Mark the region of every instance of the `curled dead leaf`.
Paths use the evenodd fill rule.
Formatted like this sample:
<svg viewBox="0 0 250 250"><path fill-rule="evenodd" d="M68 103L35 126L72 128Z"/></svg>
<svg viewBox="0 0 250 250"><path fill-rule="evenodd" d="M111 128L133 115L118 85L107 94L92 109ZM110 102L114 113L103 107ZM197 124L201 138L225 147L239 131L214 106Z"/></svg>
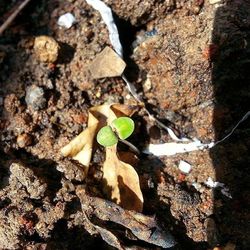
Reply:
<svg viewBox="0 0 250 250"><path fill-rule="evenodd" d="M88 128L83 131L68 144L64 147L61 150L62 155L65 157L70 157L76 160L82 164L85 177L87 175L92 154L94 139L99 122L91 112L89 112L88 127Z"/></svg>
<svg viewBox="0 0 250 250"><path fill-rule="evenodd" d="M138 107L134 105L127 105L116 103L118 104L114 104L110 106L111 110L115 113L116 117L127 116L132 116L138 109Z"/></svg>
<svg viewBox="0 0 250 250"><path fill-rule="evenodd" d="M85 211L83 211L83 215L85 223L87 224L85 227L88 232L92 235L93 234L99 234L106 243L114 247L119 250L123 250L124 248L117 237L110 231L105 228L99 226L91 222L87 215Z"/></svg>
<svg viewBox="0 0 250 250"><path fill-rule="evenodd" d="M123 226L131 231L135 238L160 247L164 248L170 248L176 245L176 242L171 234L160 227L156 221L155 217L146 216L140 213L133 211L129 211L122 208L114 203L100 198L88 196L85 191L82 187L78 186L76 193L80 200L83 212L89 215L89 217L97 217L100 221L112 222ZM109 242L108 237L106 242L112 245L113 241Z"/></svg>
<svg viewBox="0 0 250 250"><path fill-rule="evenodd" d="M98 226L95 226L96 229L100 234L103 240L109 244L110 245L114 247L119 250L123 250L124 249L118 239L113 233L106 229Z"/></svg>

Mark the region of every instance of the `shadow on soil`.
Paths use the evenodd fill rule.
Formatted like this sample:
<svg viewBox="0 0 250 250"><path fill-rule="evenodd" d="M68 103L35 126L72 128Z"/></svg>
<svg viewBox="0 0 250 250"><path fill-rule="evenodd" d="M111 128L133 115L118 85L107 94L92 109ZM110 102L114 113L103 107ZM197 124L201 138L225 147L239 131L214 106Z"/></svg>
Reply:
<svg viewBox="0 0 250 250"><path fill-rule="evenodd" d="M218 8L215 14L214 24L212 37L211 58L213 69L212 79L214 87L215 105L213 122L217 141L225 137L237 123L249 110L250 76L249 72L250 64L250 2L242 0L234 1L229 1L223 6ZM249 221L249 214L248 210L250 205L249 186L249 171L248 171L250 160L249 152L250 140L249 119L239 126L233 135L224 142L215 147L211 151L211 157L213 160L217 181L224 183L229 188L232 199L225 197L219 190L215 190L214 197L214 219L216 226L214 230L213 245L217 243L224 244L231 242L237 245L237 249L247 249L249 246L249 236L246 231L250 232Z"/></svg>
<svg viewBox="0 0 250 250"><path fill-rule="evenodd" d="M178 250L189 249L196 250L208 249L208 244L205 242L195 242L187 236L186 227L181 218L178 220L171 215L169 199L178 199L179 203L193 204L195 206L198 201L199 203L199 195L196 190L191 190L187 187L185 183L176 184L174 178L166 174L160 178L164 178L166 183L169 183L174 189L179 191L181 197L169 197L164 195L160 197L157 191L158 190L159 176L157 176L157 172L160 173L165 168L165 164L158 158L153 156L149 158L144 156L140 162L140 166L137 170L139 173L141 185L144 197L144 209L143 213L148 214L146 215L156 216L156 219L161 227L166 231L170 232L174 237L177 243L177 245L170 249Z"/></svg>
<svg viewBox="0 0 250 250"><path fill-rule="evenodd" d="M100 236L93 236L88 233L87 232L83 227L76 227L69 229L68 226L68 221L65 219L60 219L55 225L55 227L52 234L51 240L48 242L46 250L66 250L70 249L79 250L84 250L93 249L93 246L97 247L95 248L101 250L108 249L112 250L114 248L110 248L105 242L104 243Z"/></svg>

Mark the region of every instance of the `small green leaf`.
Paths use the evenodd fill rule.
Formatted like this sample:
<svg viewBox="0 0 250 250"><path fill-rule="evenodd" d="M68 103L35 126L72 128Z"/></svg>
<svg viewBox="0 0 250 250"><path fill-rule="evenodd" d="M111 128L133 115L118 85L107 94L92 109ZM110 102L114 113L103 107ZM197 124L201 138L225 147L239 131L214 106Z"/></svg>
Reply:
<svg viewBox="0 0 250 250"><path fill-rule="evenodd" d="M110 126L106 126L102 128L101 128L98 133L97 136L97 142L101 145L105 147L111 146L117 143L118 142L118 138L117 137Z"/></svg>
<svg viewBox="0 0 250 250"><path fill-rule="evenodd" d="M135 127L134 122L131 118L127 117L120 117L116 119L112 122L112 127L114 128L118 135L120 139L124 140L125 139L129 137L133 132Z"/></svg>

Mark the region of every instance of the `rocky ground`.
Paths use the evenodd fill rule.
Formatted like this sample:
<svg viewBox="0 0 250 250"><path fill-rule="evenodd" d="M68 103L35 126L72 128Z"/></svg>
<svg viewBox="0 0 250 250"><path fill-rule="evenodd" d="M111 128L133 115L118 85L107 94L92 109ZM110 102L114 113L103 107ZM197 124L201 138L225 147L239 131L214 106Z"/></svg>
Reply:
<svg viewBox="0 0 250 250"><path fill-rule="evenodd" d="M100 148L94 153L89 176L85 180L79 163L61 156L60 149L87 127L88 108L105 103L117 103L137 105L121 78L117 77L94 80L90 79L85 69L106 46L111 46L108 31L99 13L83 0L51 1L31 1L0 38L0 193L0 249L102 249L113 249L103 235L110 236L104 227L117 235L121 249L159 249L165 247L146 240L144 236L131 236L132 229L124 222L117 226L106 203L105 197L100 188L104 151ZM127 66L125 73L136 88L155 117L178 131L180 135L198 139L206 143L224 138L248 110L249 91L250 21L250 4L246 1L159 0L149 1L121 1L105 0L114 12L124 50ZM249 243L249 180L249 121L245 121L226 141L211 149L165 157L156 157L143 154L138 155L135 164L144 198L143 219L151 220L153 215L160 228L169 232L178 243L172 249L248 249ZM137 127L130 141L141 150L149 143L160 143L172 141L166 131L158 127L140 107L133 117ZM43 62L37 56L34 49L34 39L41 35L47 35L56 40L60 48L55 60ZM57 23L58 17L67 12L73 13L77 21L70 29L61 28ZM17 2L4 0L0 4L0 23L4 22ZM222 188L213 188L205 184L209 177L224 184L229 194L223 193ZM193 170L185 175L177 168L180 160L190 163ZM119 210L124 218L135 223L136 215L127 211L122 212L115 206L113 213ZM31 98L35 90L36 100ZM95 212L99 205L103 210Z"/></svg>

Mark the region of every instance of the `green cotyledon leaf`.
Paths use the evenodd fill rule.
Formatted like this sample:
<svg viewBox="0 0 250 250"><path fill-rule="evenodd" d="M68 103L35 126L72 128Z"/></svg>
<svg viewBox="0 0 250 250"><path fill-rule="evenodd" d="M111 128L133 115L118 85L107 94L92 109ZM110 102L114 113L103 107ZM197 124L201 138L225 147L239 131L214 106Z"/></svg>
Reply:
<svg viewBox="0 0 250 250"><path fill-rule="evenodd" d="M118 138L117 137L110 126L106 126L102 128L101 128L98 133L97 136L97 142L101 145L105 147L111 146L117 143L118 142Z"/></svg>
<svg viewBox="0 0 250 250"><path fill-rule="evenodd" d="M124 140L126 139L133 133L135 126L134 122L131 118L127 117L119 117L113 121L111 125L112 127L115 131L119 137L120 139Z"/></svg>

